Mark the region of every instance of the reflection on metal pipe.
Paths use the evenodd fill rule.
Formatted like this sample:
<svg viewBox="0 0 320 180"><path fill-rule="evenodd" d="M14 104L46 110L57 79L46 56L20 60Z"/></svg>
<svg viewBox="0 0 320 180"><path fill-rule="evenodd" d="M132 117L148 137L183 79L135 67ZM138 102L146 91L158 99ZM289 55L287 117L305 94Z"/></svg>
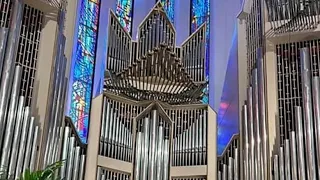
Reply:
<svg viewBox="0 0 320 180"><path fill-rule="evenodd" d="M279 150L279 166L280 180L285 180L285 176L284 163L284 154L283 147L280 147Z"/></svg>
<svg viewBox="0 0 320 180"><path fill-rule="evenodd" d="M290 146L291 162L291 167L292 179L298 179L297 168L297 158L296 143L296 139L295 132L293 131L291 132L290 133Z"/></svg>
<svg viewBox="0 0 320 180"><path fill-rule="evenodd" d="M7 40L8 32L8 28L2 27L0 27L0 73L1 71L2 73L2 69L4 61L4 56L6 48ZM0 81L1 79L1 73L0 74Z"/></svg>
<svg viewBox="0 0 320 180"><path fill-rule="evenodd" d="M284 144L285 150L284 158L285 160L285 171L286 179L291 179L291 174L290 170L291 170L290 153L290 144L288 139L285 140L285 146Z"/></svg>
<svg viewBox="0 0 320 180"><path fill-rule="evenodd" d="M262 164L261 170L262 174L262 179L269 179L269 165L268 161L269 153L269 144L268 133L267 128L268 130L266 116L265 89L265 76L264 69L265 71L264 62L262 48L258 48L257 51L257 61L258 83L259 103L259 120L261 123L261 138L262 156L262 160L261 158Z"/></svg>
<svg viewBox="0 0 320 180"><path fill-rule="evenodd" d="M303 105L304 114L303 112L304 121L304 130L306 139L305 143L306 145L306 149L307 171L307 179L310 180L315 180L317 179L316 170L315 156L314 137L314 133L313 129L314 125L313 121L312 106L311 84L310 60L309 53L309 49L307 48L301 48L300 51L301 74L302 83Z"/></svg>
<svg viewBox="0 0 320 180"><path fill-rule="evenodd" d="M301 180L305 180L308 178L306 178L305 159L304 149L305 150L304 140L303 123L302 112L301 107L297 106L295 108L296 115L296 119L297 137L297 143L298 167L298 173L299 177Z"/></svg>
<svg viewBox="0 0 320 180"><path fill-rule="evenodd" d="M3 66L2 71L0 90L0 149L1 147L2 141L4 133L4 127L6 119L6 111L8 107L9 99L11 92L15 63L17 52L18 43L19 39L23 13L23 8L24 6L21 0L14 0L12 8L13 6L11 17L10 27L8 36L8 40L6 49L4 62Z"/></svg>
<svg viewBox="0 0 320 180"><path fill-rule="evenodd" d="M278 155L274 155L273 162L274 176L274 180L280 180L279 177L279 166Z"/></svg>
<svg viewBox="0 0 320 180"><path fill-rule="evenodd" d="M2 150L1 161L0 167L8 167L9 154L11 151L11 145L14 129L16 117L16 112L18 104L20 85L22 72L22 68L20 66L16 66L15 73L12 90L12 94L10 99L9 110L7 120L7 124L5 130L4 137L4 141Z"/></svg>
<svg viewBox="0 0 320 180"><path fill-rule="evenodd" d="M320 170L319 172L320 166L320 84L319 77L313 77L312 86L313 107L314 116L314 120L316 143L316 155L317 159L318 178L320 178Z"/></svg>

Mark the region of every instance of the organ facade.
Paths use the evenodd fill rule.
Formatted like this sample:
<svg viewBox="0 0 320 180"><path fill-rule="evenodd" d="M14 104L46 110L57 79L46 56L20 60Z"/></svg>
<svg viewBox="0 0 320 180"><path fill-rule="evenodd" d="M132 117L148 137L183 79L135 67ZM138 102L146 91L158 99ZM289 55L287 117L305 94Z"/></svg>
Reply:
<svg viewBox="0 0 320 180"><path fill-rule="evenodd" d="M160 2L158 2L140 25L138 39L134 42L111 10L110 14L107 59L107 67L105 72L104 93L93 100L88 145L87 175L97 172L97 179L107 179L113 176L120 180L131 179L141 180L162 179L193 179L202 180L215 178L216 162L216 113L207 105L201 103L204 89L207 85L205 74L205 54L206 26L202 26L196 31L178 48L175 44L176 31L167 16Z"/></svg>

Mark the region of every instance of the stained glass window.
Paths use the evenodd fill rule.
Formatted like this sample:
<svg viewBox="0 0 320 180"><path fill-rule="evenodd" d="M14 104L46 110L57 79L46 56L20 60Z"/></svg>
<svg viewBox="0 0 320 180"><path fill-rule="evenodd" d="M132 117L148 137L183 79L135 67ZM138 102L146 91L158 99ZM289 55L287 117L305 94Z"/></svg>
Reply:
<svg viewBox="0 0 320 180"><path fill-rule="evenodd" d="M99 0L81 0L78 31L77 38L75 57L74 62L73 73L70 78L72 82L72 86L70 110L69 114L77 130L82 141L86 143L87 142L88 128L89 122L90 108L92 96L92 91L93 77L95 62L96 55L97 35L98 31L99 11Z"/></svg>
<svg viewBox="0 0 320 180"><path fill-rule="evenodd" d="M117 0L117 3L116 14L120 22L120 23L130 35L131 33L132 24L133 8L133 0Z"/></svg>
<svg viewBox="0 0 320 180"><path fill-rule="evenodd" d="M161 2L171 22L174 23L174 10L175 0L161 0Z"/></svg>
<svg viewBox="0 0 320 180"><path fill-rule="evenodd" d="M206 23L206 73L207 81L209 77L209 73L210 49L210 0L191 0L191 33L192 33L198 29L203 23ZM203 99L203 103L208 103L208 87L204 90L204 94L206 94Z"/></svg>

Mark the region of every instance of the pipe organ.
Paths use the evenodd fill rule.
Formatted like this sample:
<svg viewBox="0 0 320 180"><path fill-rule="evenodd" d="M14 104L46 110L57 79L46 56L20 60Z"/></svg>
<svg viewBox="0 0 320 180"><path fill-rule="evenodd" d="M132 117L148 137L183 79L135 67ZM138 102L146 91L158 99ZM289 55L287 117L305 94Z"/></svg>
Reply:
<svg viewBox="0 0 320 180"><path fill-rule="evenodd" d="M105 74L104 89L101 105L102 109L100 123L100 128L97 167L97 180L103 180L112 177L116 179L155 180L171 179L192 180L202 180L207 179L207 168L212 162L207 155L216 152L207 145L216 140L208 138L212 128L208 121L215 121L209 117L209 109L207 105L201 103L202 90L207 84L205 77L205 25L202 26L183 43L181 47L175 47L175 30L165 13L161 3L157 3L139 27L139 35L137 41L132 41L130 36L121 25L112 11L110 11L107 59L107 68ZM186 176L185 172L196 167L200 170Z"/></svg>
<svg viewBox="0 0 320 180"><path fill-rule="evenodd" d="M52 106L48 110L48 126L42 127L40 118L36 114L32 104L34 99L35 79L38 69L37 65L39 60L38 55L42 30L45 26L44 22L45 13L35 7L25 4L23 0L0 0L0 81L1 79L0 91L0 179L17 179L28 169L32 171L41 169L60 160L63 160L63 166L57 173L66 179L72 179L76 180L83 179L85 171L86 145L82 144L70 119L65 120L64 113L66 94L68 82L66 75L67 59L64 54L65 44L66 39L64 35L65 7L65 1L42 1L45 5L57 10L57 20L58 26L55 44L57 48L55 49L53 62L52 72L50 72L51 82L49 94L51 98L47 103ZM40 147L44 147L43 154L39 151Z"/></svg>
<svg viewBox="0 0 320 180"><path fill-rule="evenodd" d="M242 179L274 179L278 180L293 179L319 179L320 156L319 135L320 130L319 101L319 14L319 1L302 0L298 1L285 1L267 0L263 3L253 0L253 6L246 20L248 75L246 94L246 100L242 107L240 143L240 171ZM229 179L223 171L228 171L228 163L226 159L219 168L218 179Z"/></svg>

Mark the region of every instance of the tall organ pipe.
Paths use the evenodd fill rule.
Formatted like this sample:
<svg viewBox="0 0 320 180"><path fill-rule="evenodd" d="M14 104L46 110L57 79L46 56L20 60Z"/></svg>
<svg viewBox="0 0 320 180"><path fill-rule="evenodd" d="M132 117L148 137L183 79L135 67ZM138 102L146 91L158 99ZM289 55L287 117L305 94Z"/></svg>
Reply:
<svg viewBox="0 0 320 180"><path fill-rule="evenodd" d="M169 143L170 141L167 139L165 139L164 142L164 166L163 164L164 169L163 176L164 178L162 179L167 180L169 179L169 148L170 150Z"/></svg>
<svg viewBox="0 0 320 180"><path fill-rule="evenodd" d="M248 126L249 128L248 135L249 133L248 137L250 137L249 142L249 152L250 150L249 157L249 168L250 176L249 174L250 179L255 179L255 164L254 155L255 155L254 151L255 143L254 134L253 117L252 99L252 87L249 87L247 91L248 105L247 104L248 108Z"/></svg>
<svg viewBox="0 0 320 180"><path fill-rule="evenodd" d="M262 48L258 48L257 51L257 59L258 83L259 103L259 116L259 120L261 123L261 139L262 155L262 159L261 159L263 167L261 169L262 175L262 179L263 179L267 180L269 176L269 165L268 161L269 153L269 146L268 133L267 128L268 130L266 119L266 109L265 104L266 106L265 99L265 77L264 68L265 70L264 64L264 60L263 55Z"/></svg>
<svg viewBox="0 0 320 180"><path fill-rule="evenodd" d="M319 77L313 77L312 89L313 99L313 106L314 118L315 124L314 124L316 131L315 129L316 145L316 154L317 160L318 178L320 178L320 170L319 172L320 166L320 86L319 88L320 84Z"/></svg>
<svg viewBox="0 0 320 180"><path fill-rule="evenodd" d="M304 180L308 179L306 177L305 160L305 156L304 152L305 148L304 139L303 125L302 110L300 106L296 106L295 109L296 122L297 134L297 150L298 168L298 175L300 178L300 180Z"/></svg>
<svg viewBox="0 0 320 180"><path fill-rule="evenodd" d="M16 168L15 174L16 176L14 177L18 178L22 171L24 158L27 142L27 137L30 124L30 113L29 108L27 112L27 110L25 111L23 123L21 136L20 137L19 152L18 156L17 163L16 167L12 167L13 169ZM10 168L9 166L9 170L10 172Z"/></svg>
<svg viewBox="0 0 320 180"><path fill-rule="evenodd" d="M290 133L290 146L291 162L291 167L292 179L298 179L297 168L297 159L296 142L296 138L295 133L296 132L292 131Z"/></svg>
<svg viewBox="0 0 320 180"><path fill-rule="evenodd" d="M286 139L285 142L284 146L285 150L284 158L285 160L285 169L286 179L291 179L291 169L290 154L290 144L288 139Z"/></svg>
<svg viewBox="0 0 320 180"><path fill-rule="evenodd" d="M239 180L239 159L238 148L235 148L234 151L235 155L234 160L234 180Z"/></svg>
<svg viewBox="0 0 320 180"><path fill-rule="evenodd" d="M25 110L21 110L21 114L17 119L16 125L15 128L13 140L13 145L10 159L9 170L8 172L10 177L11 176L14 175L16 167L17 159L18 161L18 156L19 148L21 143L20 141L22 136L21 135L23 127L23 122L24 124L27 120L26 117L29 116L30 112L30 108L28 107L27 107L23 109ZM20 100L19 104L22 104L22 107L24 104L24 100L26 99L22 96L21 95L19 102Z"/></svg>
<svg viewBox="0 0 320 180"><path fill-rule="evenodd" d="M17 53L18 43L20 35L20 31L22 22L23 10L24 4L23 6L22 0L14 0L12 8L13 6L11 17L10 27L9 29L8 40L6 48L5 57L2 72L1 78L0 93L0 149L1 147L2 141L4 133L4 126L6 123L6 113L8 106L9 100L9 96L11 93L12 84L14 72L15 62Z"/></svg>
<svg viewBox="0 0 320 180"><path fill-rule="evenodd" d="M304 121L304 129L306 142L305 140L306 148L307 170L307 179L310 180L315 180L317 179L316 170L315 154L314 137L314 133L313 129L314 125L313 120L312 108L311 81L310 64L309 49L307 48L301 48L300 51L301 74L302 83L303 105L304 114L303 112Z"/></svg>
<svg viewBox="0 0 320 180"><path fill-rule="evenodd" d="M8 28L2 27L0 27L0 73L1 71L2 73L3 61L4 63L4 58L6 47L8 32ZM0 81L1 79L1 73L0 74Z"/></svg>
<svg viewBox="0 0 320 180"><path fill-rule="evenodd" d="M31 117L30 122L30 124L28 128L29 129L28 132L28 137L26 143L26 151L24 153L24 161L23 170L27 169L29 166L31 155L32 139L33 141L34 127L35 121L34 117Z"/></svg>
<svg viewBox="0 0 320 180"><path fill-rule="evenodd" d="M278 155L274 155L273 161L274 175L274 180L280 180L279 177L279 166Z"/></svg>
<svg viewBox="0 0 320 180"><path fill-rule="evenodd" d="M7 120L7 124L5 129L4 138L4 142L2 150L1 161L0 167L8 167L9 159L11 151L12 140L16 118L17 109L19 98L19 93L21 81L22 70L21 66L16 66L15 71L13 85L12 90L12 94L10 99L9 110ZM21 107L21 105L18 106ZM24 102L19 102L22 103Z"/></svg>
<svg viewBox="0 0 320 180"><path fill-rule="evenodd" d="M141 149L142 141L141 143L142 139L142 134L143 133L139 132L137 134L137 145L136 143L137 149L136 156L135 169L134 174L135 172L135 180L139 180L140 176L141 164Z"/></svg>
<svg viewBox="0 0 320 180"><path fill-rule="evenodd" d="M255 171L256 175L256 179L259 180L261 179L261 145L260 126L259 111L259 107L258 102L259 104L258 88L257 69L254 69L252 72L253 82L252 87L253 85L253 118L255 133L254 135L256 144L255 149L255 159L256 167Z"/></svg>
<svg viewBox="0 0 320 180"><path fill-rule="evenodd" d="M162 177L163 174L162 173L163 168L162 170L163 160L163 153L162 149L163 151L162 145L163 147L163 127L161 126L159 126L158 138L158 142L157 142L158 144L156 157L157 161L157 176L156 180L160 180L164 179Z"/></svg>
<svg viewBox="0 0 320 180"><path fill-rule="evenodd" d="M285 176L284 163L284 154L283 147L280 147L279 150L279 168L280 180L285 180Z"/></svg>
<svg viewBox="0 0 320 180"><path fill-rule="evenodd" d="M248 124L248 118L247 109L247 105L244 105L243 108L243 138L244 150L243 154L244 164L244 179L249 179L249 160L249 145L248 138L249 140L248 131L249 127Z"/></svg>
<svg viewBox="0 0 320 180"><path fill-rule="evenodd" d="M143 160L143 164L142 162L143 167L142 172L142 178L140 179L145 180L147 180L148 168L148 162L149 146L149 118L145 118L144 121L143 125L144 139L143 158L144 156Z"/></svg>

